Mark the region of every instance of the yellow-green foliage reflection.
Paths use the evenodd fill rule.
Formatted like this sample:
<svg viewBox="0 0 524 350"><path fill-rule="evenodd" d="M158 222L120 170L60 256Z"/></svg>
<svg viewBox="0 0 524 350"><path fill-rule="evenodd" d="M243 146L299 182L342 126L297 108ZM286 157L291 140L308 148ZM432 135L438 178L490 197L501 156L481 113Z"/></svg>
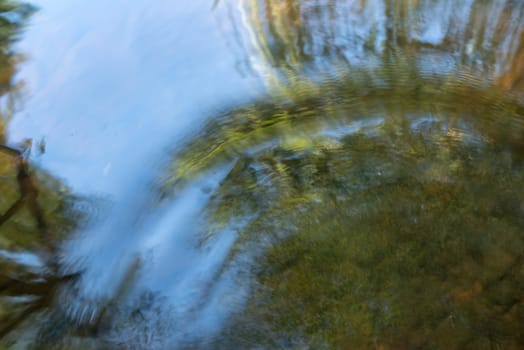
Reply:
<svg viewBox="0 0 524 350"><path fill-rule="evenodd" d="M465 74L457 79L420 76L405 65L403 71L357 72L351 76L316 85L308 83L289 90L297 93L235 111L214 122L198 137L179 152L175 160L175 175L169 183L180 186L201 173L227 161L235 164L207 208L211 224L209 234L237 220L248 220L248 224L239 229L241 239L234 252L257 243L266 249L255 269L257 277L248 306L233 319L229 333L234 344L264 344L269 347L358 349L363 348L428 348L451 349L523 346L524 307L522 286L524 279L522 227L524 223L524 175L522 168L523 108L517 97L504 95Z"/></svg>
<svg viewBox="0 0 524 350"><path fill-rule="evenodd" d="M21 57L13 47L34 8L28 4L6 0L0 0L0 196L0 348L4 349L14 338L23 343L28 341L24 337L23 322L29 319L34 319L53 304L57 287L72 279L73 275L63 276L57 275L54 246L80 222L83 216L73 203L76 199L59 181L40 169L33 168L25 158L22 150L17 150L15 140L7 140L6 129L19 101L21 82L15 82L14 75ZM40 266L30 266L19 254L37 259L38 254L43 262ZM27 152L31 142L28 139L23 145ZM14 148L5 144L15 144ZM6 339L9 334L12 338Z"/></svg>

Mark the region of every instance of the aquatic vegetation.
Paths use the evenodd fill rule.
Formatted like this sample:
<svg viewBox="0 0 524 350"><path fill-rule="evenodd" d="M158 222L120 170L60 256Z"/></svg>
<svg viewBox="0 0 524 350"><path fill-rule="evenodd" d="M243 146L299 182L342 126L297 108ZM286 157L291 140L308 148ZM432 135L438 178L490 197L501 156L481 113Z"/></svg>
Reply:
<svg viewBox="0 0 524 350"><path fill-rule="evenodd" d="M523 162L524 106L519 96L507 94L467 74L454 77L425 76L401 62L383 70L371 71L354 70L319 84L306 80L289 88L289 94L268 97L262 102L233 110L214 120L175 154L172 174L163 191L176 194L187 183L222 164L234 164L206 209L210 224L203 238L245 219L248 223L237 228L240 238L230 257L251 248L259 262L251 267L256 276L247 306L232 319L227 336L235 344L264 344L269 347L348 348L469 348L522 346L523 296L518 286L524 282L522 261L524 184Z"/></svg>

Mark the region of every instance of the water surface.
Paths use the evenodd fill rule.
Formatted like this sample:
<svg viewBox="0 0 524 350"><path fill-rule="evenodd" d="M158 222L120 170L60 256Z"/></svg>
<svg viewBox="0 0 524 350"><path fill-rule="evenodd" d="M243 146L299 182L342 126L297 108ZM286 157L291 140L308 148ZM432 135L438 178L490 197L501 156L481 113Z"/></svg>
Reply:
<svg viewBox="0 0 524 350"><path fill-rule="evenodd" d="M2 257L16 279L29 282L43 276L45 284L6 288L6 325L19 314L29 315L3 338L6 345L15 348L312 348L518 348L523 346L522 262L524 118L524 3L520 1L308 1L220 1L175 5L170 2L85 2L76 4L42 1L17 49L28 57L17 77L28 86L24 105L8 125L7 141L13 145L24 138L45 139L45 154L29 156L41 189L40 198L56 250L56 264L40 247L30 213L18 213L0 228L3 234ZM16 198L16 185L7 156L2 162L3 213ZM37 299L13 299L17 294L35 295Z"/></svg>

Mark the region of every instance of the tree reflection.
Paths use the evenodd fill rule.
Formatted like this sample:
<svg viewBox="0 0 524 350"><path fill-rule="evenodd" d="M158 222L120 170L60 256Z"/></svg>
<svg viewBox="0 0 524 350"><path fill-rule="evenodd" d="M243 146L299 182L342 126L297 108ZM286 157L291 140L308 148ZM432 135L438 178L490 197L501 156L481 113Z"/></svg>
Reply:
<svg viewBox="0 0 524 350"><path fill-rule="evenodd" d="M6 136L6 128L20 100L20 89L23 83L13 80L18 64L23 57L12 49L34 8L28 4L7 0L1 0L0 5L0 93L2 104L0 110L0 194L0 262L2 269L0 276L0 339L4 339L7 335L16 330L27 320L48 309L55 303L56 293L64 284L70 284L78 278L79 274L64 274L59 271L56 245L82 221L83 214L74 207L78 200L58 181L40 169L33 168L27 158L31 144L28 140L21 145L7 146L9 141Z"/></svg>
<svg viewBox="0 0 524 350"><path fill-rule="evenodd" d="M195 179L228 163L232 167L206 210L210 223L206 236L234 226L241 236L230 258L249 250L255 257L253 291L246 308L236 315L216 347L320 348L391 349L418 348L522 348L523 298L520 286L524 281L521 231L523 222L524 104L521 91L524 3L507 1L292 1L269 1L224 3L240 15L232 19L251 68L268 83L268 93L258 102L224 111L177 150L163 190L173 194Z"/></svg>
<svg viewBox="0 0 524 350"><path fill-rule="evenodd" d="M459 2L450 0L428 1L405 0L401 1L377 0L353 1L340 1L334 0L318 1L267 0L259 1L224 2L223 6L228 6L240 15L229 17L243 52L248 57L245 62L267 82L275 88L282 79L288 79L288 74L308 74L332 69L334 65L355 66L371 66L391 64L391 59L398 51L419 57L418 65L423 69L435 69L427 65L440 65L441 74L451 65L457 68L468 67L489 79L500 80L500 86L509 89L517 84L522 74L522 62L524 22L524 4L520 1L489 1L475 0Z"/></svg>
<svg viewBox="0 0 524 350"><path fill-rule="evenodd" d="M522 136L510 141L512 132L522 135L523 106L519 101L472 81L470 85L456 84L449 80L425 80L414 70L405 78L383 72L364 72L321 84L306 83L293 87L294 95L265 101L231 111L215 120L176 154L169 190L179 187L225 163L234 164L206 210L212 226L206 234L213 235L241 220L249 222L239 228L241 237L233 253L266 251L255 259L256 283L247 307L234 318L217 348L260 346L271 348L444 348L448 349L522 346L522 294L519 287L523 282L522 265L523 182L521 150Z"/></svg>
<svg viewBox="0 0 524 350"><path fill-rule="evenodd" d="M54 302L55 294L59 287L77 278L79 274L60 274L58 267L56 245L77 223L81 215L71 208L73 197L43 181L41 173L38 180L34 170L30 170L29 164L20 151L1 144L0 148L8 157L0 157L2 163L13 164L13 174L4 174L7 178L12 177L17 181L1 181L0 186L3 195L2 204L12 203L0 218L1 247L3 271L0 277L0 293L2 306L7 317L0 320L0 339L3 338L36 312L49 308ZM33 251L41 250L46 261L37 270L33 267L25 265L18 257L27 256L37 258ZM22 296L26 298L22 302L16 300Z"/></svg>
<svg viewBox="0 0 524 350"><path fill-rule="evenodd" d="M523 347L522 249L524 132L522 96L501 90L517 90L522 83L523 2L497 1L290 1L238 1L232 20L252 69L263 76L271 89L264 100L224 112L179 150L162 189L169 194L224 163L232 167L206 209L209 236L239 220L245 224L235 226L241 236L230 259L250 248L258 259L253 293L246 308L232 318L228 335L215 346L249 346L321 348L442 348ZM20 150L3 146L0 161L2 174L0 231L5 275L0 275L0 301L4 318L0 323L0 335L23 336L27 330L20 326L29 316L36 326L36 347L109 347L130 342L138 348L162 347L175 327L163 296L148 292L142 294L137 305L120 305L116 300L126 300L127 287L141 265L131 267L115 297L89 306L89 301L77 300L78 314L72 317L68 307L50 307L58 297L70 293L74 301L79 273L61 275L54 260L34 268L12 258L46 242L57 242L81 223L81 214L74 210L74 198L60 183L39 169L32 169ZM0 17L15 27L8 36L7 47L15 39L26 12L19 16ZM6 86L11 86L16 55L6 48L6 73ZM8 13L22 8L4 0ZM13 111L12 100L5 107ZM9 119L2 117L2 129Z"/></svg>
<svg viewBox="0 0 524 350"><path fill-rule="evenodd" d="M22 61L22 56L14 51L13 45L19 37L29 16L35 11L34 7L28 4L9 0L1 0L0 5L0 95L2 97L2 103L0 111L0 144L6 144L6 126L15 110L18 101L18 97L21 83L14 83L14 77L18 62Z"/></svg>
<svg viewBox="0 0 524 350"><path fill-rule="evenodd" d="M156 348L165 343L173 329L173 314L164 297L148 290L141 291L138 296L129 297L141 267L140 257L127 267L115 291L105 298L84 297L85 275L81 269L70 271L75 267L65 266L63 258L67 253L62 243L86 224L93 208L100 204L95 199L82 197L70 192L66 185L49 173L33 164L29 156L32 145L32 140L8 140L7 127L23 99L22 92L23 83L15 79L15 73L23 57L13 48L35 8L27 4L8 0L0 0L0 268L0 348L31 349L56 349L117 348L121 347L141 349ZM42 152L46 145L39 144Z"/></svg>

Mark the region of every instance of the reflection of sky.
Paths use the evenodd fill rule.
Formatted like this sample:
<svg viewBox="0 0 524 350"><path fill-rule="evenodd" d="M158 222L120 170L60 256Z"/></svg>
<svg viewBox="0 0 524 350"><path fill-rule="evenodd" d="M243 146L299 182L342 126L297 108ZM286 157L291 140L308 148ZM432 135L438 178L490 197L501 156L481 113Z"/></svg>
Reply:
<svg viewBox="0 0 524 350"><path fill-rule="evenodd" d="M26 81L31 94L24 109L11 125L10 136L13 142L29 136L38 139L45 137L48 151L42 158L42 164L63 178L79 192L99 191L114 194L133 166L147 165L147 155L161 152L163 146L169 146L168 138L194 125L207 112L223 101L238 100L239 96L246 95L247 81L243 80L234 69L235 59L227 50L209 1L174 2L173 1L129 1L42 1L38 3L41 8L20 46L29 59L19 76Z"/></svg>
<svg viewBox="0 0 524 350"><path fill-rule="evenodd" d="M231 19L225 5L211 10L214 0L175 1L169 0L91 1L39 0L38 4L42 9L34 18L19 48L29 59L22 68L20 78L26 80L30 94L25 107L10 125L10 138L13 143L28 137L38 140L45 136L47 150L39 161L41 165L63 179L78 193L110 193L113 205L107 221L89 229L81 236L69 243L64 261L72 265L80 261L84 270L84 292L88 297L108 293L115 289L136 256L150 257L147 276L138 284L168 294L182 312L201 306L203 313L194 316L192 323L183 326L198 332L198 328L212 329L226 312L220 302L235 288L232 275L226 272L217 279L217 273L236 237L226 230L204 249L195 248L194 237L202 220L200 214L209 197L196 182L176 202L166 203L142 220L138 220L149 202L147 181L159 173L159 164L166 149L175 144L182 134L194 130L213 109L252 97L260 86L254 80L241 77L235 68L239 58L234 55L233 35L223 19L234 20L240 31L238 40L255 71L265 78L274 74L275 68L265 61L255 28L250 27L248 6L238 6ZM369 57L362 47L373 34L375 49L379 52L386 39L385 3L381 0L369 0L362 13L354 12L355 2L340 2L348 6L341 9L349 18L350 27L337 22L335 44L348 44L344 53L353 65L362 59L369 65ZM451 6L451 0L443 0L440 17L419 23L412 37L424 43L438 44L445 36L450 16L467 15L472 0L463 1L464 6ZM448 58L431 55L419 62L423 70L451 71L454 63ZM216 186L221 177L216 174L207 178ZM200 297L206 284L213 285L208 295Z"/></svg>
<svg viewBox="0 0 524 350"><path fill-rule="evenodd" d="M19 48L29 57L21 69L20 78L26 81L30 93L23 110L10 125L9 136L12 143L27 137L39 140L44 136L47 146L46 152L37 162L70 185L75 192L109 194L112 205L105 215L107 219L89 228L64 245L63 261L66 268L83 271L82 293L87 299L113 294L138 255L144 263L147 276L137 282L137 286L161 292L179 307L184 302L189 309L202 305L204 311L177 331L198 331L204 324L207 330L217 329L220 317L227 315L228 310L216 302L228 294L238 293L240 289L234 286L231 275L226 272L218 279L217 274L234 240L230 232L218 235L212 247L201 249L195 248L195 233L207 198L197 185L193 186L189 194L163 206L147 216L150 197L148 182L161 171L161 160L183 134L196 129L213 110L254 96L260 87L256 81L241 77L235 67L235 58L228 48L216 12L222 8L212 11L212 0L199 0L188 2L164 0L108 1L41 1L37 4L42 8L35 16ZM205 296L203 285L211 285L216 278L217 287ZM83 306L74 304L72 308L79 311Z"/></svg>
<svg viewBox="0 0 524 350"><path fill-rule="evenodd" d="M29 57L19 76L27 82L30 96L24 109L10 125L10 138L13 143L29 136L37 140L45 137L48 151L39 161L76 190L84 193L101 192L115 195L129 189L130 181L138 181L138 175L152 176L154 162L159 160L163 149L176 143L176 136L198 125L204 116L222 103L241 100L253 94L254 82L241 77L235 68L241 56L247 54L251 65L259 75L265 78L276 74L275 68L265 61L255 27L250 22L249 1L224 0L212 11L213 0L200 0L182 3L165 0L151 2L144 0L85 1L40 0L36 3L42 10L36 14L20 48ZM383 0L370 0L363 2L337 2L338 18L332 25L334 45L340 46L349 62L371 64L370 54L363 51L364 44L374 37L374 50L380 53L386 41L386 7ZM474 0L457 3L450 0L442 0L437 2L423 1L417 12L409 11L409 36L412 40L439 45L447 34L465 46L469 41L466 28ZM433 54L420 56L420 69L431 73L452 71L456 63L453 57ZM482 35L476 27L471 29L475 37L492 38L507 0L495 0L486 5L497 19L490 18ZM524 7L516 6L514 22L507 30L516 33L524 27L524 21L517 19ZM312 33L322 38L325 23L311 19ZM236 22L237 36L228 30L230 21ZM510 49L505 43L501 43L501 53ZM312 49L313 53L322 51L320 47ZM238 52L239 44L245 52ZM440 13L433 19L432 13ZM319 60L326 59L317 54Z"/></svg>

